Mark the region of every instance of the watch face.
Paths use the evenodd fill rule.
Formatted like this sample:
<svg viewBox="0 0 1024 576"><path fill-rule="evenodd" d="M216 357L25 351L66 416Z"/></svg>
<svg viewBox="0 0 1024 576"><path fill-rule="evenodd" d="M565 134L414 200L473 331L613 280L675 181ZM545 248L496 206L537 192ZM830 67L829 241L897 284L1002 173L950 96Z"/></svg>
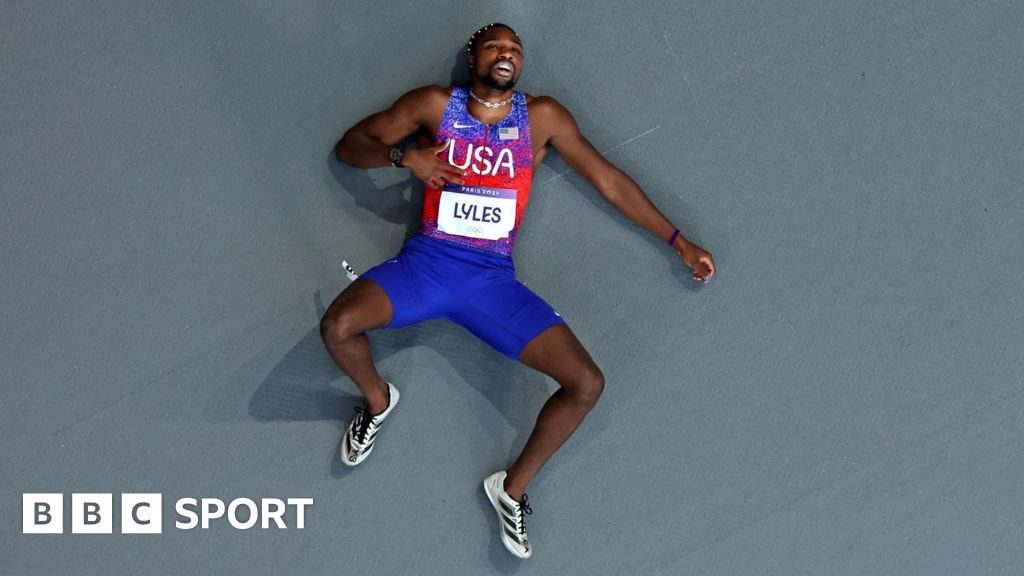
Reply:
<svg viewBox="0 0 1024 576"><path fill-rule="evenodd" d="M401 161L403 157L403 150L399 147L393 147L390 152L390 160L395 166L399 166Z"/></svg>

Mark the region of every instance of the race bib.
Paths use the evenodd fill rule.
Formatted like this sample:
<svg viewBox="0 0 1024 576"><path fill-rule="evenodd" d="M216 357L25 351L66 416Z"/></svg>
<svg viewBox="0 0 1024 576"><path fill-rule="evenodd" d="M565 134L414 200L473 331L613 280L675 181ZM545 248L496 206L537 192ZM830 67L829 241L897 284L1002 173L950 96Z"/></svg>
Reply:
<svg viewBox="0 0 1024 576"><path fill-rule="evenodd" d="M438 216L438 230L448 234L488 240L497 240L509 236L515 224L516 202L516 190L451 184L446 184L441 193Z"/></svg>

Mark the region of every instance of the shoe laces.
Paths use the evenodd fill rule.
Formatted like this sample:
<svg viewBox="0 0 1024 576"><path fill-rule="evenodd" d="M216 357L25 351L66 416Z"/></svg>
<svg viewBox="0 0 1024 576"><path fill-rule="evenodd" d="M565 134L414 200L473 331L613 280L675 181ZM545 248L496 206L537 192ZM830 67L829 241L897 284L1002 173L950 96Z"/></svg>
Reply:
<svg viewBox="0 0 1024 576"><path fill-rule="evenodd" d="M375 417L370 415L369 410L367 405L354 407L356 413L355 430L355 438L358 443L362 444L371 428L376 426L376 422Z"/></svg>
<svg viewBox="0 0 1024 576"><path fill-rule="evenodd" d="M366 402L361 406L354 407L356 413L355 428L355 439L360 445L364 442L366 437L370 430L379 426L377 419L381 414L373 415L370 413L368 404ZM388 405L390 406L391 399L390 390L388 390L387 395Z"/></svg>
<svg viewBox="0 0 1024 576"><path fill-rule="evenodd" d="M525 515L532 515L532 508L529 506L527 494L523 493L522 499L518 502L517 511L518 509L517 520L517 528L519 533L525 541L526 538L525 521Z"/></svg>

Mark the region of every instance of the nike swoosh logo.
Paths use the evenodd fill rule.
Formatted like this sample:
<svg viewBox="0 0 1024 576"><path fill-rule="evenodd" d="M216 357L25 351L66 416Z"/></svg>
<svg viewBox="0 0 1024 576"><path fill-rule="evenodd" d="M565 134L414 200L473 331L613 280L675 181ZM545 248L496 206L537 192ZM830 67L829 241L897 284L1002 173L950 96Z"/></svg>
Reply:
<svg viewBox="0 0 1024 576"><path fill-rule="evenodd" d="M460 124L456 122L455 124L454 122L454 128L458 129L467 128L471 128L474 126L470 124Z"/></svg>

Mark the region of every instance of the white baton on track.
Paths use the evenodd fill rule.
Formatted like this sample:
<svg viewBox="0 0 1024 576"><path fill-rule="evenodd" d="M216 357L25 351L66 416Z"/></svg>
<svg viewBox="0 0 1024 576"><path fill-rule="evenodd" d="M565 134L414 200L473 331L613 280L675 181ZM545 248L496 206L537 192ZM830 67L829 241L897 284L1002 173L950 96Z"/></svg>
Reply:
<svg viewBox="0 0 1024 576"><path fill-rule="evenodd" d="M343 260L342 265L346 273L346 275L350 281L355 281L358 277L358 275L348 263L347 261Z"/></svg>

